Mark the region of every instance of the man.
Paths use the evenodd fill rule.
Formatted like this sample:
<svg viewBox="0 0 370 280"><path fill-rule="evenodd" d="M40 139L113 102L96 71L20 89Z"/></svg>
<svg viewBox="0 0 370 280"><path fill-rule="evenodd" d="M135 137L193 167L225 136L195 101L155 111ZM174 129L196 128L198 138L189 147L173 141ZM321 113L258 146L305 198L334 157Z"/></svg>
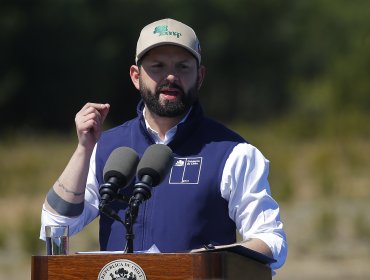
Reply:
<svg viewBox="0 0 370 280"><path fill-rule="evenodd" d="M194 31L186 25L171 19L165 19L150 24L142 29L137 45L136 64L130 67L130 74L133 84L141 94L142 99L137 108L138 116L128 122L102 133L102 125L110 108L109 104L87 103L77 114L75 119L78 138L78 145L65 169L47 195L42 212L41 238L44 239L44 225L49 224L68 224L72 235L78 232L99 215L99 187L103 182L103 168L110 154L115 148L124 146L132 147L141 157L148 146L156 143L167 144L172 150L175 158L171 176L167 175L163 182L153 190L152 197L141 205L134 229L135 236L134 245L135 250L148 250L153 244L162 252L175 252L199 248L206 244L231 244L236 242L235 231L239 231L243 239L242 245L277 259L272 268L278 268L285 262L287 250L286 238L280 218L278 204L271 198L268 177L269 163L257 149L248 143L240 136L218 123L204 116L197 94L205 77L205 68L201 64L200 44ZM100 250L124 250L126 230L123 225L104 215L100 215ZM124 220L127 204L115 200L111 206ZM132 192L132 186L125 189L126 193Z"/></svg>

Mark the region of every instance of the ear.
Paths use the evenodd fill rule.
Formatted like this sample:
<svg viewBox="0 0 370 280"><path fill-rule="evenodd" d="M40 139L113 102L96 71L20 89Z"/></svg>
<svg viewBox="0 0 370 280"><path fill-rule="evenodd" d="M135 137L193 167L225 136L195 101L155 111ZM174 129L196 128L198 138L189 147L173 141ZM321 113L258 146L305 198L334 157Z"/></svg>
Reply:
<svg viewBox="0 0 370 280"><path fill-rule="evenodd" d="M140 90L139 77L140 75L139 66L135 65L132 65L130 68L130 76L133 83L137 90Z"/></svg>
<svg viewBox="0 0 370 280"><path fill-rule="evenodd" d="M205 78L206 70L205 66L201 65L200 64L198 71L198 91L201 87L204 79Z"/></svg>

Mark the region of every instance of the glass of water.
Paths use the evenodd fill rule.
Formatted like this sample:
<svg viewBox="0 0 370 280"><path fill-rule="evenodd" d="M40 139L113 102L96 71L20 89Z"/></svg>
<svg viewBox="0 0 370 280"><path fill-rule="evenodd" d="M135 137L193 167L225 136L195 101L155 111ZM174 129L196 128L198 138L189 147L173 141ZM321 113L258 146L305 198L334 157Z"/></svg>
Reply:
<svg viewBox="0 0 370 280"><path fill-rule="evenodd" d="M69 252L69 227L66 225L47 225L46 227L45 225L46 247L47 255L67 255Z"/></svg>

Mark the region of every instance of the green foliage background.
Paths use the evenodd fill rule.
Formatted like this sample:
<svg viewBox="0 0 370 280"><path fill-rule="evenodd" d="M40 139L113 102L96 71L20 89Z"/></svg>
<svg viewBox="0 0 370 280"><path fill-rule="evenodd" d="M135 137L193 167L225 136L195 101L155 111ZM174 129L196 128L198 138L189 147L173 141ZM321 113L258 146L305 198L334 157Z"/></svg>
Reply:
<svg viewBox="0 0 370 280"><path fill-rule="evenodd" d="M277 275L279 279L330 279L368 279L370 275L367 268L370 257L370 202L370 140L370 1L364 0L284 0L213 0L164 0L158 1L132 0L53 0L0 0L0 175L0 219L3 225L0 230L0 279L29 279L30 254L44 254L44 245L38 238L40 209L46 192L67 162L76 144L73 119L75 114L86 101L111 102L112 109L107 121L107 128L135 116L135 106L139 98L128 77L128 68L133 62L138 33L145 24L164 17L176 18L195 28L202 45L202 58L208 72L200 96L207 113L236 130L264 153L271 162L270 180L273 194L281 205L282 217L288 234L289 254L287 263ZM96 223L72 240L71 251L96 250L98 241Z"/></svg>
<svg viewBox="0 0 370 280"><path fill-rule="evenodd" d="M70 119L86 100L111 102L113 106L110 119L113 125L134 115L138 97L128 78L128 67L133 63L137 37L141 28L151 21L166 17L176 18L194 27L202 43L203 61L209 70L201 95L209 114L225 121L240 120L255 122L267 121L289 114L321 122L323 118L334 118L338 115L363 114L368 117L370 106L370 81L368 77L370 66L370 38L369 1L363 0L346 1L316 0L307 1L248 0L212 1L178 0L146 1L112 0L104 1L70 0L48 1L2 0L0 14L0 116L8 120L2 124L3 130L18 127L52 129L58 131L70 129L73 125Z"/></svg>

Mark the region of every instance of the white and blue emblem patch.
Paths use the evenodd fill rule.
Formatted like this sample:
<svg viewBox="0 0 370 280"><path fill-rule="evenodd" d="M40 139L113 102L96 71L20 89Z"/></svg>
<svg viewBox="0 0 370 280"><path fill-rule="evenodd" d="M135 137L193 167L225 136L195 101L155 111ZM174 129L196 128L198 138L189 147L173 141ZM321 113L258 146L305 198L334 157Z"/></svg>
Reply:
<svg viewBox="0 0 370 280"><path fill-rule="evenodd" d="M179 158L175 157L174 160L174 164L171 170L169 181L170 184L198 184L202 165L202 157L183 158Z"/></svg>

